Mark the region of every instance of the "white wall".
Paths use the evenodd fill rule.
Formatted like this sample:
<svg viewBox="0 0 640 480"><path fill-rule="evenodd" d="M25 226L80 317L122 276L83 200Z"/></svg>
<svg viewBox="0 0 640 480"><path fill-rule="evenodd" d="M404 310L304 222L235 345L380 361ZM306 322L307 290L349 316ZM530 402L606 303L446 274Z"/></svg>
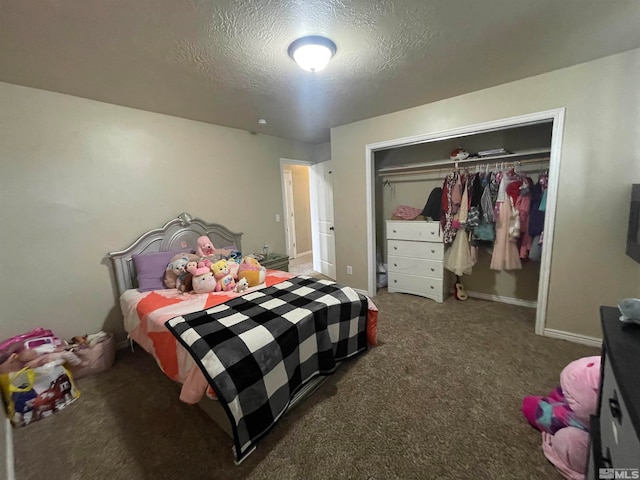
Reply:
<svg viewBox="0 0 640 480"><path fill-rule="evenodd" d="M275 214L283 215L279 163L280 156L311 161L314 152L311 145L88 100L35 89L0 83L0 270L4 272L0 286L1 321L0 339L41 326L52 328L59 335L66 337L107 329L123 336L122 323L105 256L108 252L125 248L143 232L161 226L184 210L204 220L220 223L235 231L243 232L243 251L260 251L264 243L271 245L273 251L284 251L285 242L282 224L275 222Z"/></svg>
<svg viewBox="0 0 640 480"><path fill-rule="evenodd" d="M337 280L361 289L368 289L365 149L367 144L421 134L427 134L498 119L564 107L566 111L554 245L551 267L547 327L595 337L601 337L598 309L600 305L615 305L621 298L640 296L640 266L624 254L631 184L640 182L640 93L637 80L640 76L640 48L587 63L410 109L334 128L331 133L335 204L350 208L335 208ZM347 276L344 267L348 262L353 268L353 276Z"/></svg>

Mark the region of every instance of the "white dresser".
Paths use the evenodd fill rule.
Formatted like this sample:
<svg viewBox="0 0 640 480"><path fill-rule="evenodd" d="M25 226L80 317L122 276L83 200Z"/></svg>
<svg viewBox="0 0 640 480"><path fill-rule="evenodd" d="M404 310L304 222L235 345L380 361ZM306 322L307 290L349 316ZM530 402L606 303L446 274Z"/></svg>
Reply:
<svg viewBox="0 0 640 480"><path fill-rule="evenodd" d="M430 298L441 304L448 295L448 276L445 272L443 266L444 246L438 222L387 220L386 225L387 249L388 291L414 294Z"/></svg>

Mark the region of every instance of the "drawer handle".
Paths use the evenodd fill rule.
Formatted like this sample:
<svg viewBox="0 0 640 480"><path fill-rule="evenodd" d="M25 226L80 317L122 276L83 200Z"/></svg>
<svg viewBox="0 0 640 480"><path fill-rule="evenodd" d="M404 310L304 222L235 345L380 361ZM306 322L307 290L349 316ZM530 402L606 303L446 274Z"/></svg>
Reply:
<svg viewBox="0 0 640 480"><path fill-rule="evenodd" d="M429 269L433 272L436 270L433 268Z"/></svg>
<svg viewBox="0 0 640 480"><path fill-rule="evenodd" d="M434 286L430 286L430 287L433 291L434 287Z"/></svg>
<svg viewBox="0 0 640 480"><path fill-rule="evenodd" d="M431 250L431 253L435 253L435 250Z"/></svg>
<svg viewBox="0 0 640 480"><path fill-rule="evenodd" d="M394 279L394 283L397 283L397 280Z"/></svg>
<svg viewBox="0 0 640 480"><path fill-rule="evenodd" d="M432 231L431 234L432 235L434 235L436 233Z"/></svg>
<svg viewBox="0 0 640 480"><path fill-rule="evenodd" d="M395 229L394 228L393 233L397 233Z"/></svg>
<svg viewBox="0 0 640 480"><path fill-rule="evenodd" d="M601 461L601 466L605 468L612 468L611 456L609 447L608 449L607 447L606 456L602 454Z"/></svg>
<svg viewBox="0 0 640 480"><path fill-rule="evenodd" d="M397 246L394 246L394 250L397 250Z"/></svg>
<svg viewBox="0 0 640 480"><path fill-rule="evenodd" d="M622 413L618 399L617 393L614 389L613 398L609 398L609 406L611 413L612 417L617 420L618 424L621 424L622 420Z"/></svg>
<svg viewBox="0 0 640 480"><path fill-rule="evenodd" d="M394 263L394 267L397 267L397 265L398 264Z"/></svg>

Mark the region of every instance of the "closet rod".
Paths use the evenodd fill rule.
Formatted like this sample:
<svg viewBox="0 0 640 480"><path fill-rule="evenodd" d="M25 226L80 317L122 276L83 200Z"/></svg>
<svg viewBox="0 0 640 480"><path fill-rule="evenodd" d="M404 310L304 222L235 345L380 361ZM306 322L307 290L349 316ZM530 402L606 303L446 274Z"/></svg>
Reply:
<svg viewBox="0 0 640 480"><path fill-rule="evenodd" d="M460 169L470 168L468 166L460 167L459 164L476 163L480 165L487 164L492 171L492 165L499 165L503 164L511 166L513 165L517 166L526 164L548 162L551 157L541 157L543 158L530 159L518 161L490 161L489 158L474 158L473 160L457 161L459 162L452 161L448 162L448 166L437 165L438 168L421 168L417 170L384 173L380 173L379 176L384 177L389 177L413 175L417 174L432 173L447 171L451 171L452 167L455 168L457 162L459 170Z"/></svg>

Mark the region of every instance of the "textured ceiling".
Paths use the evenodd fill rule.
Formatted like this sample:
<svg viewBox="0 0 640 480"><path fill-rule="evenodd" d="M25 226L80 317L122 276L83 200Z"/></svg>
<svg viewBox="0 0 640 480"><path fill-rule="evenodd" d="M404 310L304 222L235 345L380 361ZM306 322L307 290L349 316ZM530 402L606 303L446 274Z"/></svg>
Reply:
<svg viewBox="0 0 640 480"><path fill-rule="evenodd" d="M0 0L0 81L24 85L167 114L315 143L329 140L328 128L561 68L640 46L640 1L634 0L341 0L245 0L241 1L189 0ZM287 46L298 37L309 34L325 34L335 41L339 51L326 69L314 75L301 70L287 55ZM257 125L257 118L267 118L267 126Z"/></svg>

